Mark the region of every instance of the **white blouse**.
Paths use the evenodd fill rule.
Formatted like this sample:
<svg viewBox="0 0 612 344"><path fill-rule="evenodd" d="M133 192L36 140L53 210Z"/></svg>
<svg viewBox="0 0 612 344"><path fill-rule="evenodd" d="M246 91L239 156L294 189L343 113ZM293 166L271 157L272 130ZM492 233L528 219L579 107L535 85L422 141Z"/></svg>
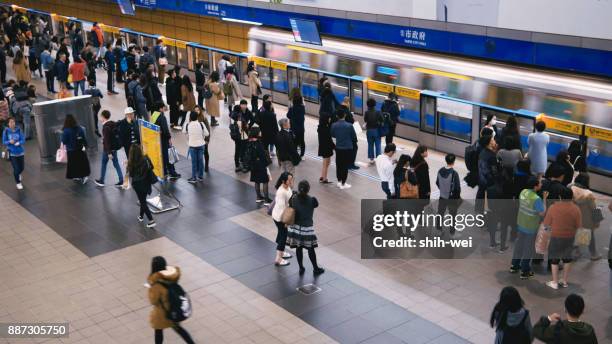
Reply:
<svg viewBox="0 0 612 344"><path fill-rule="evenodd" d="M272 217L274 221L280 222L282 214L287 207L293 193L291 188L286 188L282 186L276 191L275 198L275 203L274 207L272 211Z"/></svg>

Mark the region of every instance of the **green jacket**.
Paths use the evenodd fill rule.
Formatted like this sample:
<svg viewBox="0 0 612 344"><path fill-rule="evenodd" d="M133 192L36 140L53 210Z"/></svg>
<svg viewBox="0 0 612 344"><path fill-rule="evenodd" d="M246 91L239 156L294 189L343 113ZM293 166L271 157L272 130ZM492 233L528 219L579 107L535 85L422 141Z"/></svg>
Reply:
<svg viewBox="0 0 612 344"><path fill-rule="evenodd" d="M593 327L589 324L581 321L577 322L570 322L566 320L563 320L552 326L547 316L542 316L539 321L535 324L533 331L534 337L546 343L553 344L597 344L598 342Z"/></svg>

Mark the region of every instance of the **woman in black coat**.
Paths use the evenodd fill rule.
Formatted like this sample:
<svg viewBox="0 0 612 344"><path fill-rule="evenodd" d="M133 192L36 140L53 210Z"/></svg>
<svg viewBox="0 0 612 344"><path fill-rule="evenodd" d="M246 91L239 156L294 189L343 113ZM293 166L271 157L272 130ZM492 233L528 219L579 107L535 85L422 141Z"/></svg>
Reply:
<svg viewBox="0 0 612 344"><path fill-rule="evenodd" d="M335 146L330 131L333 120L331 113L324 112L319 115L319 124L317 130L319 147L318 150L318 156L322 157L323 163L321 176L318 182L326 184L330 183L327 178L327 174Z"/></svg>
<svg viewBox="0 0 612 344"><path fill-rule="evenodd" d="M255 122L260 126L261 130L262 142L265 149L273 155L274 155L274 148L276 141L276 137L279 131L276 116L272 107L272 103L269 99L263 103L263 111L257 112Z"/></svg>
<svg viewBox="0 0 612 344"><path fill-rule="evenodd" d="M426 160L425 159L428 155L428 151L427 146L419 145L415 151L412 158L410 162L410 166L414 171L416 175L418 185L419 195L419 199L429 200L431 195L431 190L429 174L429 168Z"/></svg>
<svg viewBox="0 0 612 344"><path fill-rule="evenodd" d="M511 146L507 147L504 146L503 148L509 150L517 149L522 150L521 143L520 135L517 120L515 116L508 117L508 119L504 128L501 130L498 138L496 138L496 142L503 144L506 137L513 137L512 144Z"/></svg>
<svg viewBox="0 0 612 344"><path fill-rule="evenodd" d="M264 203L264 205L269 205L272 201L269 196L268 185L270 178L268 171L268 167L271 163L270 157L264 146L260 140L261 132L258 127L252 127L249 131L249 138L245 150L245 159L251 172L250 181L254 183L257 198L256 203Z"/></svg>
<svg viewBox="0 0 612 344"><path fill-rule="evenodd" d="M325 113L334 114L336 110L340 105L340 104L334 95L331 87L331 83L325 82L322 89L320 93L320 107L319 114Z"/></svg>

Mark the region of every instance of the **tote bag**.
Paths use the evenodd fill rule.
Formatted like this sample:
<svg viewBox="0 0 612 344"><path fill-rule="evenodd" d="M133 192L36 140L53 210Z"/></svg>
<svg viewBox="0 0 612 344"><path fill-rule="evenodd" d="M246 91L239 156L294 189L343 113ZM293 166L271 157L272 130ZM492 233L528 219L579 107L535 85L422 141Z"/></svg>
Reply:
<svg viewBox="0 0 612 344"><path fill-rule="evenodd" d="M56 152L56 162L59 163L67 163L67 152L64 144L62 143Z"/></svg>
<svg viewBox="0 0 612 344"><path fill-rule="evenodd" d="M536 236L535 245L535 250L537 254L545 254L548 252L548 248L550 240L550 230L544 226L542 223L539 228Z"/></svg>

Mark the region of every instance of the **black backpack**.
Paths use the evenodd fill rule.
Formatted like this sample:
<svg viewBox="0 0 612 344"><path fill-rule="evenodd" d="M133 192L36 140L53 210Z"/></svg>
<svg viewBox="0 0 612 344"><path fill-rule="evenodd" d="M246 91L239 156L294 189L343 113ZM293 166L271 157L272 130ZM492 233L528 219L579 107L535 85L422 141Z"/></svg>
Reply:
<svg viewBox="0 0 612 344"><path fill-rule="evenodd" d="M239 126L236 120L232 122L229 127L230 131L230 137L233 141L237 141L241 140L241 135Z"/></svg>
<svg viewBox="0 0 612 344"><path fill-rule="evenodd" d="M529 344L532 342L530 334L527 330L525 326L525 322L530 313L526 310L524 317L518 325L514 326L509 326L505 324L500 328L503 330L502 344Z"/></svg>
<svg viewBox="0 0 612 344"><path fill-rule="evenodd" d="M122 144L119 125L118 124L113 122L111 129L110 143L111 149L112 151L116 151L121 149L123 145Z"/></svg>
<svg viewBox="0 0 612 344"><path fill-rule="evenodd" d="M192 305L190 299L188 295L181 286L177 283L172 283L160 282L167 290L167 294L170 307L167 309L164 308L163 303L160 303L162 307L166 313L166 318L173 322L180 322L185 320L191 316L192 312Z"/></svg>
<svg viewBox="0 0 612 344"><path fill-rule="evenodd" d="M203 96L205 99L209 99L212 98L213 94L211 90L209 85L207 83L203 88Z"/></svg>

